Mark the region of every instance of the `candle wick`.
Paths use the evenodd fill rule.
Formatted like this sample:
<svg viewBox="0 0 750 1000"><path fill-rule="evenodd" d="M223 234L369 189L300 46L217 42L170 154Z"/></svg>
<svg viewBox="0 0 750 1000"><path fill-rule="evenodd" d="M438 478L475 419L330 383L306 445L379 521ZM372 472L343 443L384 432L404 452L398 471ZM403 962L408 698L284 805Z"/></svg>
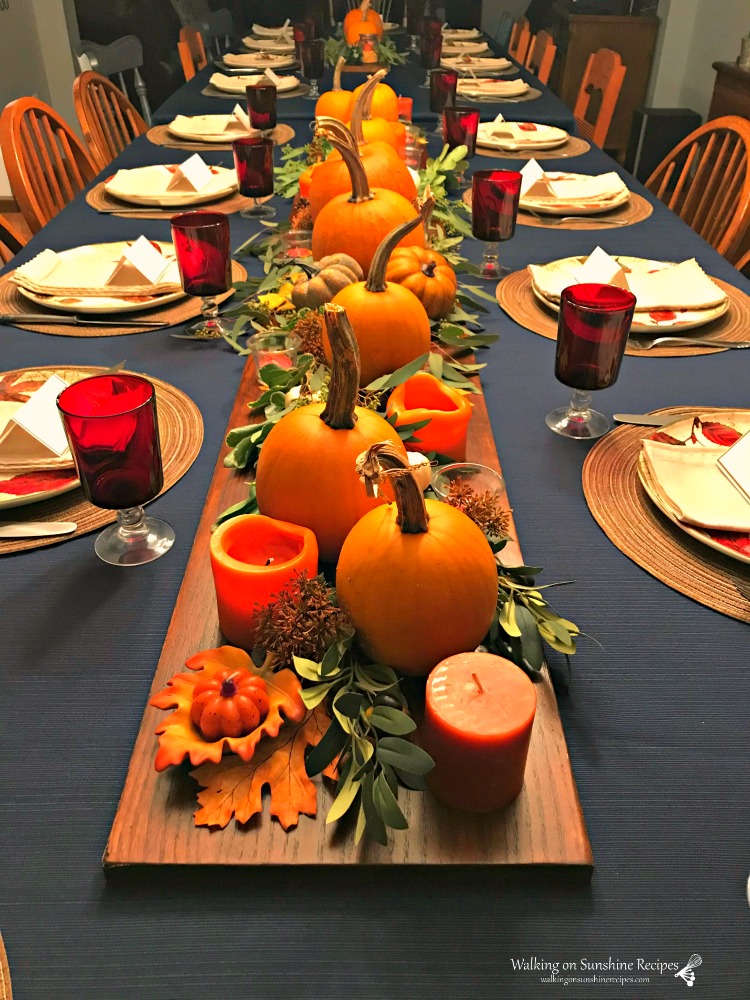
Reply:
<svg viewBox="0 0 750 1000"><path fill-rule="evenodd" d="M266 561L265 565L266 567L272 564L274 560L273 557L269 557Z"/></svg>
<svg viewBox="0 0 750 1000"><path fill-rule="evenodd" d="M479 679L476 673L472 673L472 678L476 685L478 689L479 693L484 693L484 688Z"/></svg>

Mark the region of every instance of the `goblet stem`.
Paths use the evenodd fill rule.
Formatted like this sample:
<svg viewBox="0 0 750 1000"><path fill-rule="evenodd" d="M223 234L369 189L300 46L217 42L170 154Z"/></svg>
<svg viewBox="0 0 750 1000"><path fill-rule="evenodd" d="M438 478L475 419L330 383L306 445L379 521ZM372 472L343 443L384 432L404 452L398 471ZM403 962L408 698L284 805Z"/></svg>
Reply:
<svg viewBox="0 0 750 1000"><path fill-rule="evenodd" d="M162 520L146 516L141 506L117 510L117 523L105 529L97 538L95 544L95 552L103 561L113 565L124 566L135 566L155 560L167 552L174 543L175 535L171 526Z"/></svg>
<svg viewBox="0 0 750 1000"><path fill-rule="evenodd" d="M568 413L571 420L576 420L584 422L588 419L590 413L592 401L592 396L590 392L585 392L579 389L575 389L571 398L568 409Z"/></svg>
<svg viewBox="0 0 750 1000"><path fill-rule="evenodd" d="M480 274L482 278L496 278L499 276L498 253L498 242L489 242L485 244Z"/></svg>
<svg viewBox="0 0 750 1000"><path fill-rule="evenodd" d="M410 51L416 54L419 53L420 47L420 39L418 35L410 35Z"/></svg>
<svg viewBox="0 0 750 1000"><path fill-rule="evenodd" d="M591 409L592 398L591 393L575 389L567 407L561 407L550 412L546 418L546 425L556 433L569 438L589 440L602 436L609 428L609 420L602 414L595 410Z"/></svg>
<svg viewBox="0 0 750 1000"><path fill-rule="evenodd" d="M217 321L218 313L218 305L214 296L202 297L201 307L202 323L202 336L206 339L220 339L222 335L220 327Z"/></svg>
<svg viewBox="0 0 750 1000"><path fill-rule="evenodd" d="M309 91L307 95L306 94L306 99L311 100L317 100L320 95L318 83L318 79L312 79L309 83Z"/></svg>
<svg viewBox="0 0 750 1000"><path fill-rule="evenodd" d="M135 507L117 511L118 534L121 540L126 543L143 538L149 532L145 522L145 513L143 507L137 506Z"/></svg>
<svg viewBox="0 0 750 1000"><path fill-rule="evenodd" d="M429 71L427 71L425 76L425 80L419 86L420 89L428 89L429 91L430 85L430 80Z"/></svg>

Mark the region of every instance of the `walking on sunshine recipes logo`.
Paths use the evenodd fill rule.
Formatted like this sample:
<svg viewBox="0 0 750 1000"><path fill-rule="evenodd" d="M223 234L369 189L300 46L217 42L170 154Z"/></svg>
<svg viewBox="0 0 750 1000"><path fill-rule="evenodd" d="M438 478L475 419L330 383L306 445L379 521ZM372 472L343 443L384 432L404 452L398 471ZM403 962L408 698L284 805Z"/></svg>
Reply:
<svg viewBox="0 0 750 1000"><path fill-rule="evenodd" d="M567 984L607 984L620 986L654 984L662 977L667 975L691 987L696 983L696 970L703 964L700 954L692 954L685 965L679 962L640 958L624 961L610 957L605 960L592 960L584 957L569 961L553 961L532 956L509 959L513 972L537 975L542 983Z"/></svg>

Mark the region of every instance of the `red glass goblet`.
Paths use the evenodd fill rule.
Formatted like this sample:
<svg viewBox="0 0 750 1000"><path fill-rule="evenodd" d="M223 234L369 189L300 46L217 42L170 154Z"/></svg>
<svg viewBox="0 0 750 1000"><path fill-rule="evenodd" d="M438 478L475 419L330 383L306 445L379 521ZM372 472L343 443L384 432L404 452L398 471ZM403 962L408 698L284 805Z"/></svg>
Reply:
<svg viewBox="0 0 750 1000"><path fill-rule="evenodd" d="M430 87L430 110L438 115L438 120L433 135L443 135L442 115L445 108L455 106L458 75L456 70L447 70L438 69L429 71Z"/></svg>
<svg viewBox="0 0 750 1000"><path fill-rule="evenodd" d="M426 70L437 69L440 65L442 50L442 25L440 21L427 19L422 22L422 33L420 47L420 65ZM420 84L420 89L430 89L430 76L427 72L424 83Z"/></svg>
<svg viewBox="0 0 750 1000"><path fill-rule="evenodd" d="M95 552L103 561L115 565L139 565L157 559L171 548L175 538L173 529L165 521L145 516L142 505L158 496L163 484L163 477L154 386L143 377L126 374L94 375L77 382L60 392L57 403L85 496L96 507L117 511L117 523L105 529L96 539Z"/></svg>
<svg viewBox="0 0 750 1000"><path fill-rule="evenodd" d="M265 133L275 129L277 122L277 110L276 106L277 92L275 85L269 83L247 86L246 91L248 113L252 127Z"/></svg>
<svg viewBox="0 0 750 1000"><path fill-rule="evenodd" d="M296 59L300 60L300 43L307 41L312 40L316 37L315 22L311 17L300 22L295 22L293 26L293 36Z"/></svg>
<svg viewBox="0 0 750 1000"><path fill-rule="evenodd" d="M460 145L465 145L467 149L466 158L471 158L475 155L477 135L480 119L480 113L479 109L466 105L449 105L443 109L443 139L451 151Z"/></svg>
<svg viewBox="0 0 750 1000"><path fill-rule="evenodd" d="M221 212L195 211L173 217L171 221L172 235L183 289L189 295L202 298L201 312L203 318L188 328L188 333L201 339L217 339L227 334L231 329L233 324L218 318L218 307L215 297L231 289L230 227L228 217Z"/></svg>
<svg viewBox="0 0 750 1000"><path fill-rule="evenodd" d="M318 81L323 78L325 70L324 55L324 40L318 38L301 42L299 48L299 54L302 75L309 81L309 91L305 97L309 100L317 100L320 95L318 87Z"/></svg>
<svg viewBox="0 0 750 1000"><path fill-rule="evenodd" d="M273 194L274 187L273 164L273 154L274 144L271 139L251 136L244 136L232 142L235 166L237 174L240 194L254 199L253 207L241 210L240 215L244 218L273 218L276 213L275 208L258 202L259 198Z"/></svg>
<svg viewBox="0 0 750 1000"><path fill-rule="evenodd" d="M519 172L504 170L474 172L472 179L472 232L475 238L486 242L480 274L480 277L497 280L509 272L509 268L501 267L498 262L497 244L510 239L514 235L522 177Z"/></svg>
<svg viewBox="0 0 750 1000"><path fill-rule="evenodd" d="M420 37L425 5L425 0L406 0L406 28L410 38L410 51L416 54L420 52Z"/></svg>
<svg viewBox="0 0 750 1000"><path fill-rule="evenodd" d="M616 381L629 334L636 302L635 296L628 290L612 285L591 283L572 285L561 292L556 353L555 376L562 383L574 389L570 405L551 411L546 418L547 426L557 433L571 438L590 439L602 436L609 428L609 421L603 414L591 409L591 392L609 387Z"/></svg>

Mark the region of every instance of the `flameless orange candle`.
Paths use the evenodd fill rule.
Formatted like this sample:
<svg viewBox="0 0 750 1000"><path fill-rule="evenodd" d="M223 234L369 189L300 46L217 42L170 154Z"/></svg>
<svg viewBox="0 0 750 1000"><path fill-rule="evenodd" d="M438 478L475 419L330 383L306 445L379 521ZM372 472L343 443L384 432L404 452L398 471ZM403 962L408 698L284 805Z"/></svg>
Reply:
<svg viewBox="0 0 750 1000"><path fill-rule="evenodd" d="M500 809L513 801L521 791L536 705L536 691L533 683L521 669L508 660L486 653L463 653L444 659L429 675L426 690L425 714L421 732L421 744L435 761L435 768L427 776L427 783L433 794L450 806L470 812L485 812Z"/></svg>
<svg viewBox="0 0 750 1000"><path fill-rule="evenodd" d="M273 597L293 581L295 574L306 570L311 578L318 573L318 547L314 533L306 528L260 515L251 514L238 516L223 523L213 532L210 542L210 556L216 591L220 629L232 645L251 650L255 640L257 605L267 606Z"/></svg>
<svg viewBox="0 0 750 1000"><path fill-rule="evenodd" d="M430 423L413 433L418 440L408 442L411 449L425 453L433 451L459 461L465 460L467 431L472 412L472 404L465 394L448 386L428 372L419 372L393 390L387 404L386 411L388 416L396 415L396 427L429 419Z"/></svg>
<svg viewBox="0 0 750 1000"><path fill-rule="evenodd" d="M399 119L410 123L412 122L413 104L413 98L400 96L397 98L398 106L398 113Z"/></svg>

